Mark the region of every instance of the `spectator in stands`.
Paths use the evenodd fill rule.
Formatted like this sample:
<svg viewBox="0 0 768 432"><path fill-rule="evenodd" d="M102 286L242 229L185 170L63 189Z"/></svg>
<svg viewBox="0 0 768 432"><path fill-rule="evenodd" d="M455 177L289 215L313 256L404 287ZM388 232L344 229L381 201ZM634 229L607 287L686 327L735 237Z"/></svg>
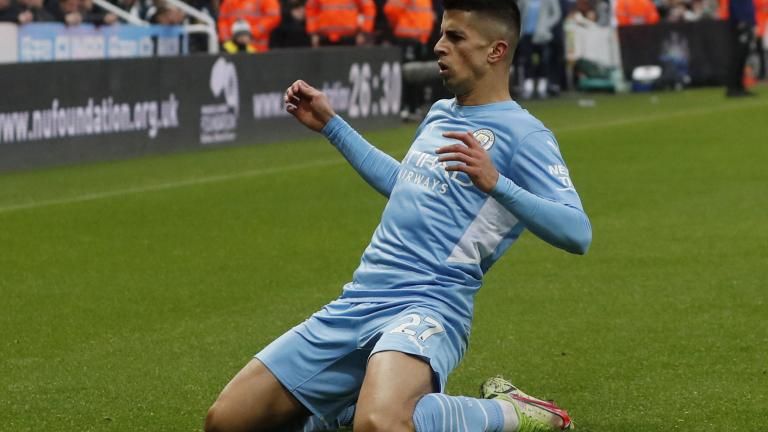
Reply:
<svg viewBox="0 0 768 432"><path fill-rule="evenodd" d="M52 2L48 3L49 11L56 20L70 26L75 26L84 23L88 23L98 25L109 25L117 22L117 16L94 8L91 0L60 0L57 2Z"/></svg>
<svg viewBox="0 0 768 432"><path fill-rule="evenodd" d="M370 36L374 29L373 28L376 10L373 0L308 0L306 6L306 29L313 47L324 45L363 45L369 42Z"/></svg>
<svg viewBox="0 0 768 432"><path fill-rule="evenodd" d="M306 13L304 0L288 0L282 12L282 17L280 25L273 31L270 40L270 47L306 47L310 46L310 40L309 36L306 32Z"/></svg>
<svg viewBox="0 0 768 432"><path fill-rule="evenodd" d="M387 0L383 8L393 40L391 40L402 48L402 63L428 61L431 57L431 48L428 43L435 23L435 16L431 0ZM409 120L421 116L413 114L425 103L426 96L423 92L428 91L422 83L416 83L406 80L403 84L402 94L403 108L401 115L403 119ZM435 63L430 63L432 68Z"/></svg>
<svg viewBox="0 0 768 432"><path fill-rule="evenodd" d="M94 5L92 0L80 0L81 4L80 7L84 18L84 22L99 25L109 25L117 23L119 19L115 14L105 11Z"/></svg>
<svg viewBox="0 0 768 432"><path fill-rule="evenodd" d="M109 0L112 4L127 12L134 17L140 19L145 20L147 19L149 10L155 6L152 3L145 0Z"/></svg>
<svg viewBox="0 0 768 432"><path fill-rule="evenodd" d="M729 45L730 49L729 64L726 82L726 97L734 97L756 96L755 94L747 90L744 85L744 70L749 52L753 42L756 23L754 0L724 0L721 4L721 16L729 21L730 37Z"/></svg>
<svg viewBox="0 0 768 432"><path fill-rule="evenodd" d="M670 22L683 22L689 20L690 15L687 15L688 11L688 6L685 0L669 0L665 17L665 21Z"/></svg>
<svg viewBox="0 0 768 432"><path fill-rule="evenodd" d="M562 89L567 87L567 78L565 56L565 32L564 28L566 16L566 13L571 7L569 0L559 0L561 12L560 18L552 28L552 39L549 44L548 51L551 59L549 67L548 82L548 90L549 94L555 96L559 95Z"/></svg>
<svg viewBox="0 0 768 432"><path fill-rule="evenodd" d="M279 0L224 0L220 7L218 22L218 28L220 41L224 42L232 38L232 28L235 22L241 20L247 21L250 26L253 39L253 45L258 52L263 52L268 51L270 35L275 28L279 25L281 18Z"/></svg>
<svg viewBox="0 0 768 432"><path fill-rule="evenodd" d="M169 3L163 2L159 2L156 7L151 9L148 12L148 19L152 24L165 25L182 25L185 19L185 15L183 11L177 7Z"/></svg>
<svg viewBox="0 0 768 432"><path fill-rule="evenodd" d="M543 99L548 96L548 77L550 73L551 58L550 45L553 39L553 29L558 23L562 15L559 0L520 0L519 4L522 18L521 25L521 37L518 47L517 57L523 80L522 98L529 99L536 94Z"/></svg>
<svg viewBox="0 0 768 432"><path fill-rule="evenodd" d="M216 19L218 16L221 0L185 0L183 1L196 9L201 11Z"/></svg>
<svg viewBox="0 0 768 432"><path fill-rule="evenodd" d="M587 20L595 24L598 20L597 12L592 2L588 0L576 0L575 4L573 8L569 14L566 20L573 20L575 24L580 24Z"/></svg>
<svg viewBox="0 0 768 432"><path fill-rule="evenodd" d="M616 18L619 26L648 24L656 24L660 19L657 8L651 0L616 0L615 7Z"/></svg>
<svg viewBox="0 0 768 432"><path fill-rule="evenodd" d="M32 22L46 22L55 21L55 19L44 7L43 0L19 0L20 13L18 17L18 24L24 24Z"/></svg>
<svg viewBox="0 0 768 432"><path fill-rule="evenodd" d="M760 66L760 70L757 76L761 79L765 79L767 74L766 67L766 54L764 49L763 42L765 35L768 30L768 0L754 0L755 11L757 26L756 30L757 38L757 51L759 56Z"/></svg>
<svg viewBox="0 0 768 432"><path fill-rule="evenodd" d="M20 13L18 6L11 0L0 0L0 22L18 22L18 18Z"/></svg>
<svg viewBox="0 0 768 432"><path fill-rule="evenodd" d="M663 11L659 7L659 13L663 21L670 22L691 22L698 21L702 19L712 18L716 17L717 4L712 5L711 1L707 3L705 0L668 0Z"/></svg>
<svg viewBox="0 0 768 432"><path fill-rule="evenodd" d="M256 48L253 44L253 38L251 28L248 22L244 20L239 20L234 23L231 30L232 38L222 44L222 49L229 54L248 53L250 54L258 52Z"/></svg>
<svg viewBox="0 0 768 432"><path fill-rule="evenodd" d="M83 16L80 7L80 0L60 0L56 1L51 1L47 3L50 12L56 20L70 26L75 26L81 24L83 21Z"/></svg>
<svg viewBox="0 0 768 432"><path fill-rule="evenodd" d="M383 9L396 42L405 49L405 61L421 60L428 56L429 47L427 44L435 22L435 17L432 5L432 0L387 0Z"/></svg>
<svg viewBox="0 0 768 432"><path fill-rule="evenodd" d="M390 24L384 11L384 8L389 0L373 0L375 8L373 31L370 36L372 43L379 45L390 45L396 43L392 31Z"/></svg>

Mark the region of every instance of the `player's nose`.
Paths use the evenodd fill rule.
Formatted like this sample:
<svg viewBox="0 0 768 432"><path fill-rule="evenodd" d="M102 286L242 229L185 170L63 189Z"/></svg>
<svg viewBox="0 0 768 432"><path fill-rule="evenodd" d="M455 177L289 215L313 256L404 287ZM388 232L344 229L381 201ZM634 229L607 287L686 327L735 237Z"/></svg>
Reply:
<svg viewBox="0 0 768 432"><path fill-rule="evenodd" d="M443 41L445 37L441 37L436 43L433 49L434 53L439 57L443 56L447 54L447 50Z"/></svg>

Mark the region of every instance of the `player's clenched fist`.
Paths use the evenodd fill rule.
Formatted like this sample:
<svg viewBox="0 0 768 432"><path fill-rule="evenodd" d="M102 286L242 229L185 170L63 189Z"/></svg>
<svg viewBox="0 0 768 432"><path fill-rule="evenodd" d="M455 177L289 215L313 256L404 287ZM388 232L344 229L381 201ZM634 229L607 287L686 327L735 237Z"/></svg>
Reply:
<svg viewBox="0 0 768 432"><path fill-rule="evenodd" d="M286 106L286 110L307 127L319 133L325 125L335 114L325 94L301 80L296 80L286 91L284 101Z"/></svg>

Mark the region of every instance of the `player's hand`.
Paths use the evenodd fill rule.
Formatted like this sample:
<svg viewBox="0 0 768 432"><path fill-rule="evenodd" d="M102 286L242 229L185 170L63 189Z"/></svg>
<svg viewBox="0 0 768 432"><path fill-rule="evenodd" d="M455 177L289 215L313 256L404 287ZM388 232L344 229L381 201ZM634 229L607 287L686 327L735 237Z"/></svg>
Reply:
<svg viewBox="0 0 768 432"><path fill-rule="evenodd" d="M286 105L286 110L296 118L300 122L312 130L320 132L326 124L335 114L325 94L301 80L297 80L286 91L284 101Z"/></svg>
<svg viewBox="0 0 768 432"><path fill-rule="evenodd" d="M66 25L71 26L76 26L82 23L83 19L82 15L78 12L72 12L65 15L65 21Z"/></svg>
<svg viewBox="0 0 768 432"><path fill-rule="evenodd" d="M445 132L443 136L461 141L461 144L454 144L441 147L435 151L439 156L438 161L443 162L458 162L460 163L445 166L446 171L458 171L466 173L474 184L485 193L489 193L497 183L499 174L486 150L483 148L471 132Z"/></svg>
<svg viewBox="0 0 768 432"><path fill-rule="evenodd" d="M118 16L112 13L108 13L104 15L103 22L106 25L110 25L114 24L118 22Z"/></svg>

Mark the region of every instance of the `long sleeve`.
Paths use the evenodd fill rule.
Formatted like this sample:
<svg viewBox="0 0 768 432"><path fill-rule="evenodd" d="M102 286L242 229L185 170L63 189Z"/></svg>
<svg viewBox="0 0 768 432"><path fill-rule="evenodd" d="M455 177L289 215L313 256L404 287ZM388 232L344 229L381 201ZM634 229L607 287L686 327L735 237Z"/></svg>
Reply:
<svg viewBox="0 0 768 432"><path fill-rule="evenodd" d="M580 209L565 204L544 199L525 190L508 178L500 175L499 180L490 194L495 199L514 215L526 228L540 238L552 245L572 253L585 254L592 240L591 226L586 214Z"/></svg>
<svg viewBox="0 0 768 432"><path fill-rule="evenodd" d="M552 245L572 253L584 254L589 247L592 237L591 226L561 155L554 137L547 130L530 134L523 142L513 157L511 163L501 175L490 195L506 208L531 232Z"/></svg>
<svg viewBox="0 0 768 432"><path fill-rule="evenodd" d="M400 166L398 161L376 148L367 141L338 115L332 118L320 132L333 144L352 166L367 182L384 196L389 197L396 182Z"/></svg>

